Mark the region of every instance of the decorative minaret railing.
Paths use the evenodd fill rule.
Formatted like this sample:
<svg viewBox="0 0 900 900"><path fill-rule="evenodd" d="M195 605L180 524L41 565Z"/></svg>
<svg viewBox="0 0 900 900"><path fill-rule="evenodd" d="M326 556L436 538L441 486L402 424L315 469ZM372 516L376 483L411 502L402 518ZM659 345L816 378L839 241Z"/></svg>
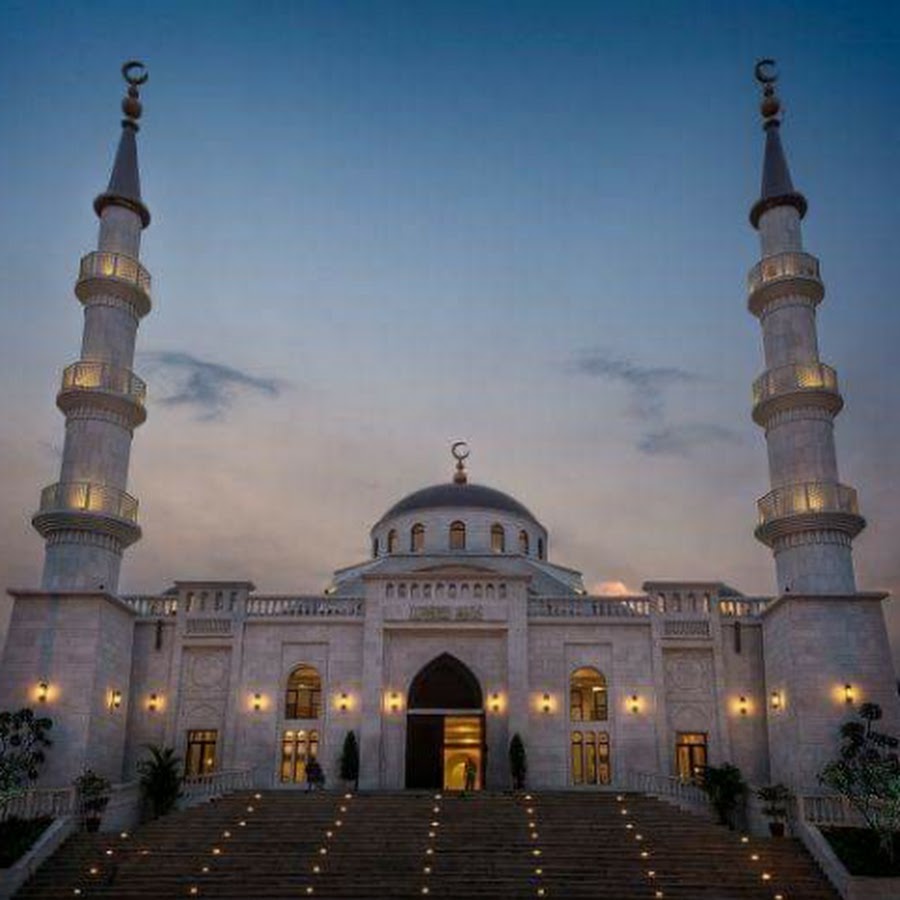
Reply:
<svg viewBox="0 0 900 900"><path fill-rule="evenodd" d="M139 262L141 232L150 222L150 213L141 198L136 139L142 109L138 89L149 77L143 64L129 61L121 70L129 86L123 105L122 132L108 188L93 204L100 221L98 249L82 258L74 292L84 307L84 327L80 359L64 369L57 404L66 417L65 440L59 482L44 489L32 525L46 539L43 590L117 590L122 551L142 535L137 522L137 501L126 493L132 431L145 420L145 384L131 371L138 323L150 311L150 275Z"/></svg>
<svg viewBox="0 0 900 900"><path fill-rule="evenodd" d="M807 208L805 197L794 189L780 139L780 102L774 92L774 61L765 59L756 66L756 77L763 86L762 113L766 138L761 194L750 213L751 224L759 231L762 259L748 274L749 309L761 322L766 370L754 383L753 419L766 430L771 491L758 502L757 538L774 551L779 593L814 594L850 594L856 591L850 543L866 524L859 514L855 490L839 482L832 423L843 404L834 370L819 360L815 309L825 295L817 259L803 251L801 223Z"/></svg>

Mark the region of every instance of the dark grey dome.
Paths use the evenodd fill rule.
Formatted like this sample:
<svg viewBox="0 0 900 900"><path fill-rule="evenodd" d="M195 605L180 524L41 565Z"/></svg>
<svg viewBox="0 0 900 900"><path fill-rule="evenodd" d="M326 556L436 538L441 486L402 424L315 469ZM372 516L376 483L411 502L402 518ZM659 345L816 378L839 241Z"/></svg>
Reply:
<svg viewBox="0 0 900 900"><path fill-rule="evenodd" d="M505 493L492 488L476 484L451 482L434 485L417 491L405 497L387 511L381 521L403 514L425 509L459 507L469 507L502 511L530 520L539 526L540 524L529 510L517 500Z"/></svg>

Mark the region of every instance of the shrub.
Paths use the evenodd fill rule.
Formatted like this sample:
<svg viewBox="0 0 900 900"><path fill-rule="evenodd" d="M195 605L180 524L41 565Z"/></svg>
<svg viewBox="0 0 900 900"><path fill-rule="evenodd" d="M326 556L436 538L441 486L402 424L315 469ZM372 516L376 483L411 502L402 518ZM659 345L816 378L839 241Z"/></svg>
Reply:
<svg viewBox="0 0 900 900"><path fill-rule="evenodd" d="M359 773L360 765L358 744L354 731L349 731L346 735L344 740L343 747L340 759L340 776L343 780L354 783L354 790L358 789Z"/></svg>
<svg viewBox="0 0 900 900"><path fill-rule="evenodd" d="M89 830L94 831L98 830L100 818L110 799L111 784L109 780L93 772L90 768L86 768L74 782L74 786L76 790L77 806L83 822Z"/></svg>
<svg viewBox="0 0 900 900"><path fill-rule="evenodd" d="M45 749L52 744L46 733L53 727L50 718L36 716L31 708L23 708L15 712L0 711L0 808L23 791L38 778L39 770L45 759Z"/></svg>
<svg viewBox="0 0 900 900"><path fill-rule="evenodd" d="M166 815L174 808L181 795L181 759L175 755L175 749L148 744L149 757L138 764L141 792L145 805L149 806L152 816L156 818Z"/></svg>
<svg viewBox="0 0 900 900"><path fill-rule="evenodd" d="M719 766L705 766L703 773L703 780L700 786L708 796L711 805L716 813L719 823L734 828L733 814L746 793L747 787L743 779L739 768L727 762Z"/></svg>
<svg viewBox="0 0 900 900"><path fill-rule="evenodd" d="M510 741L509 750L509 761L511 778L514 790L520 790L524 789L527 772L527 762L525 746L519 734L515 733Z"/></svg>

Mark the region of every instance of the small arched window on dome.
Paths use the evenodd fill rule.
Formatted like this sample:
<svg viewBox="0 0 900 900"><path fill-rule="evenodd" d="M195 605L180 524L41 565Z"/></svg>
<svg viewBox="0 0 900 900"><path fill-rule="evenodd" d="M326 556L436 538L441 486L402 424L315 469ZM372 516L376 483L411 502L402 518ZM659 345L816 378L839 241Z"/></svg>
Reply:
<svg viewBox="0 0 900 900"><path fill-rule="evenodd" d="M543 538L538 538L537 545L537 553L538 559L543 560L544 558L544 542Z"/></svg>
<svg viewBox="0 0 900 900"><path fill-rule="evenodd" d="M388 532L387 541L387 551L390 555L397 551L397 535L396 530L392 529Z"/></svg>
<svg viewBox="0 0 900 900"><path fill-rule="evenodd" d="M519 533L518 542L519 540L519 552L523 555L529 555L529 537L527 531L523 529Z"/></svg>
<svg viewBox="0 0 900 900"><path fill-rule="evenodd" d="M464 522L456 520L449 526L449 546L450 550L464 550L466 547L466 527Z"/></svg>
<svg viewBox="0 0 900 900"><path fill-rule="evenodd" d="M416 553L423 551L424 547L425 531L424 525L420 523L416 523L412 528L410 534L410 551Z"/></svg>
<svg viewBox="0 0 900 900"><path fill-rule="evenodd" d="M503 526L496 522L491 529L491 550L495 553L505 553L505 532Z"/></svg>

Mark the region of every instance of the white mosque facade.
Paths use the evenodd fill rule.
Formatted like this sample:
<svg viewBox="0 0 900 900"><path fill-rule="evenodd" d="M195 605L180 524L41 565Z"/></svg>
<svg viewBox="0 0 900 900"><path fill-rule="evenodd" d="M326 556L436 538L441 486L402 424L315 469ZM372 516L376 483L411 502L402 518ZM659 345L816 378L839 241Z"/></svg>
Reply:
<svg viewBox="0 0 900 900"><path fill-rule="evenodd" d="M122 135L108 189L94 203L101 224L97 249L82 259L75 292L86 314L80 359L64 370L57 403L67 422L60 481L44 489L33 524L47 542L43 582L37 590L17 590L0 671L0 707L40 706L54 720L54 744L40 778L44 785L67 785L87 765L116 782L132 778L148 743L175 747L191 774L247 769L258 786L304 788L306 761L317 756L330 782L338 779L338 758L350 730L359 738L361 788L461 787L466 760L476 763L478 788L509 788L508 747L515 733L525 742L529 786L602 790L629 786L641 772L690 778L706 763L734 762L752 783L782 782L815 791L817 773L835 753L838 728L856 703L878 701L894 729L900 719L881 595L856 589L850 543L864 526L853 489L838 480L833 423L842 406L835 371L819 360L814 313L825 293L817 260L803 250L801 228L807 202L793 187L779 138L779 109L768 67L760 68L766 145L761 194L750 215L761 240L761 259L749 275L749 307L762 326L766 369L754 385L753 419L766 431L772 488L758 503L756 537L773 549L779 595L748 598L723 582L646 582L639 596L590 596L579 573L552 562L552 536L517 498L469 480L461 445L452 479L401 498L371 529L371 558L337 572L323 593L309 596L262 596L249 582L179 581L159 596L121 596L117 582L123 551L140 537L136 501L126 493L131 439L145 417L143 382L131 371L139 320L150 311L151 278L139 262L141 233L151 219L140 193L136 142L144 69L134 62L123 69L129 82Z"/></svg>

